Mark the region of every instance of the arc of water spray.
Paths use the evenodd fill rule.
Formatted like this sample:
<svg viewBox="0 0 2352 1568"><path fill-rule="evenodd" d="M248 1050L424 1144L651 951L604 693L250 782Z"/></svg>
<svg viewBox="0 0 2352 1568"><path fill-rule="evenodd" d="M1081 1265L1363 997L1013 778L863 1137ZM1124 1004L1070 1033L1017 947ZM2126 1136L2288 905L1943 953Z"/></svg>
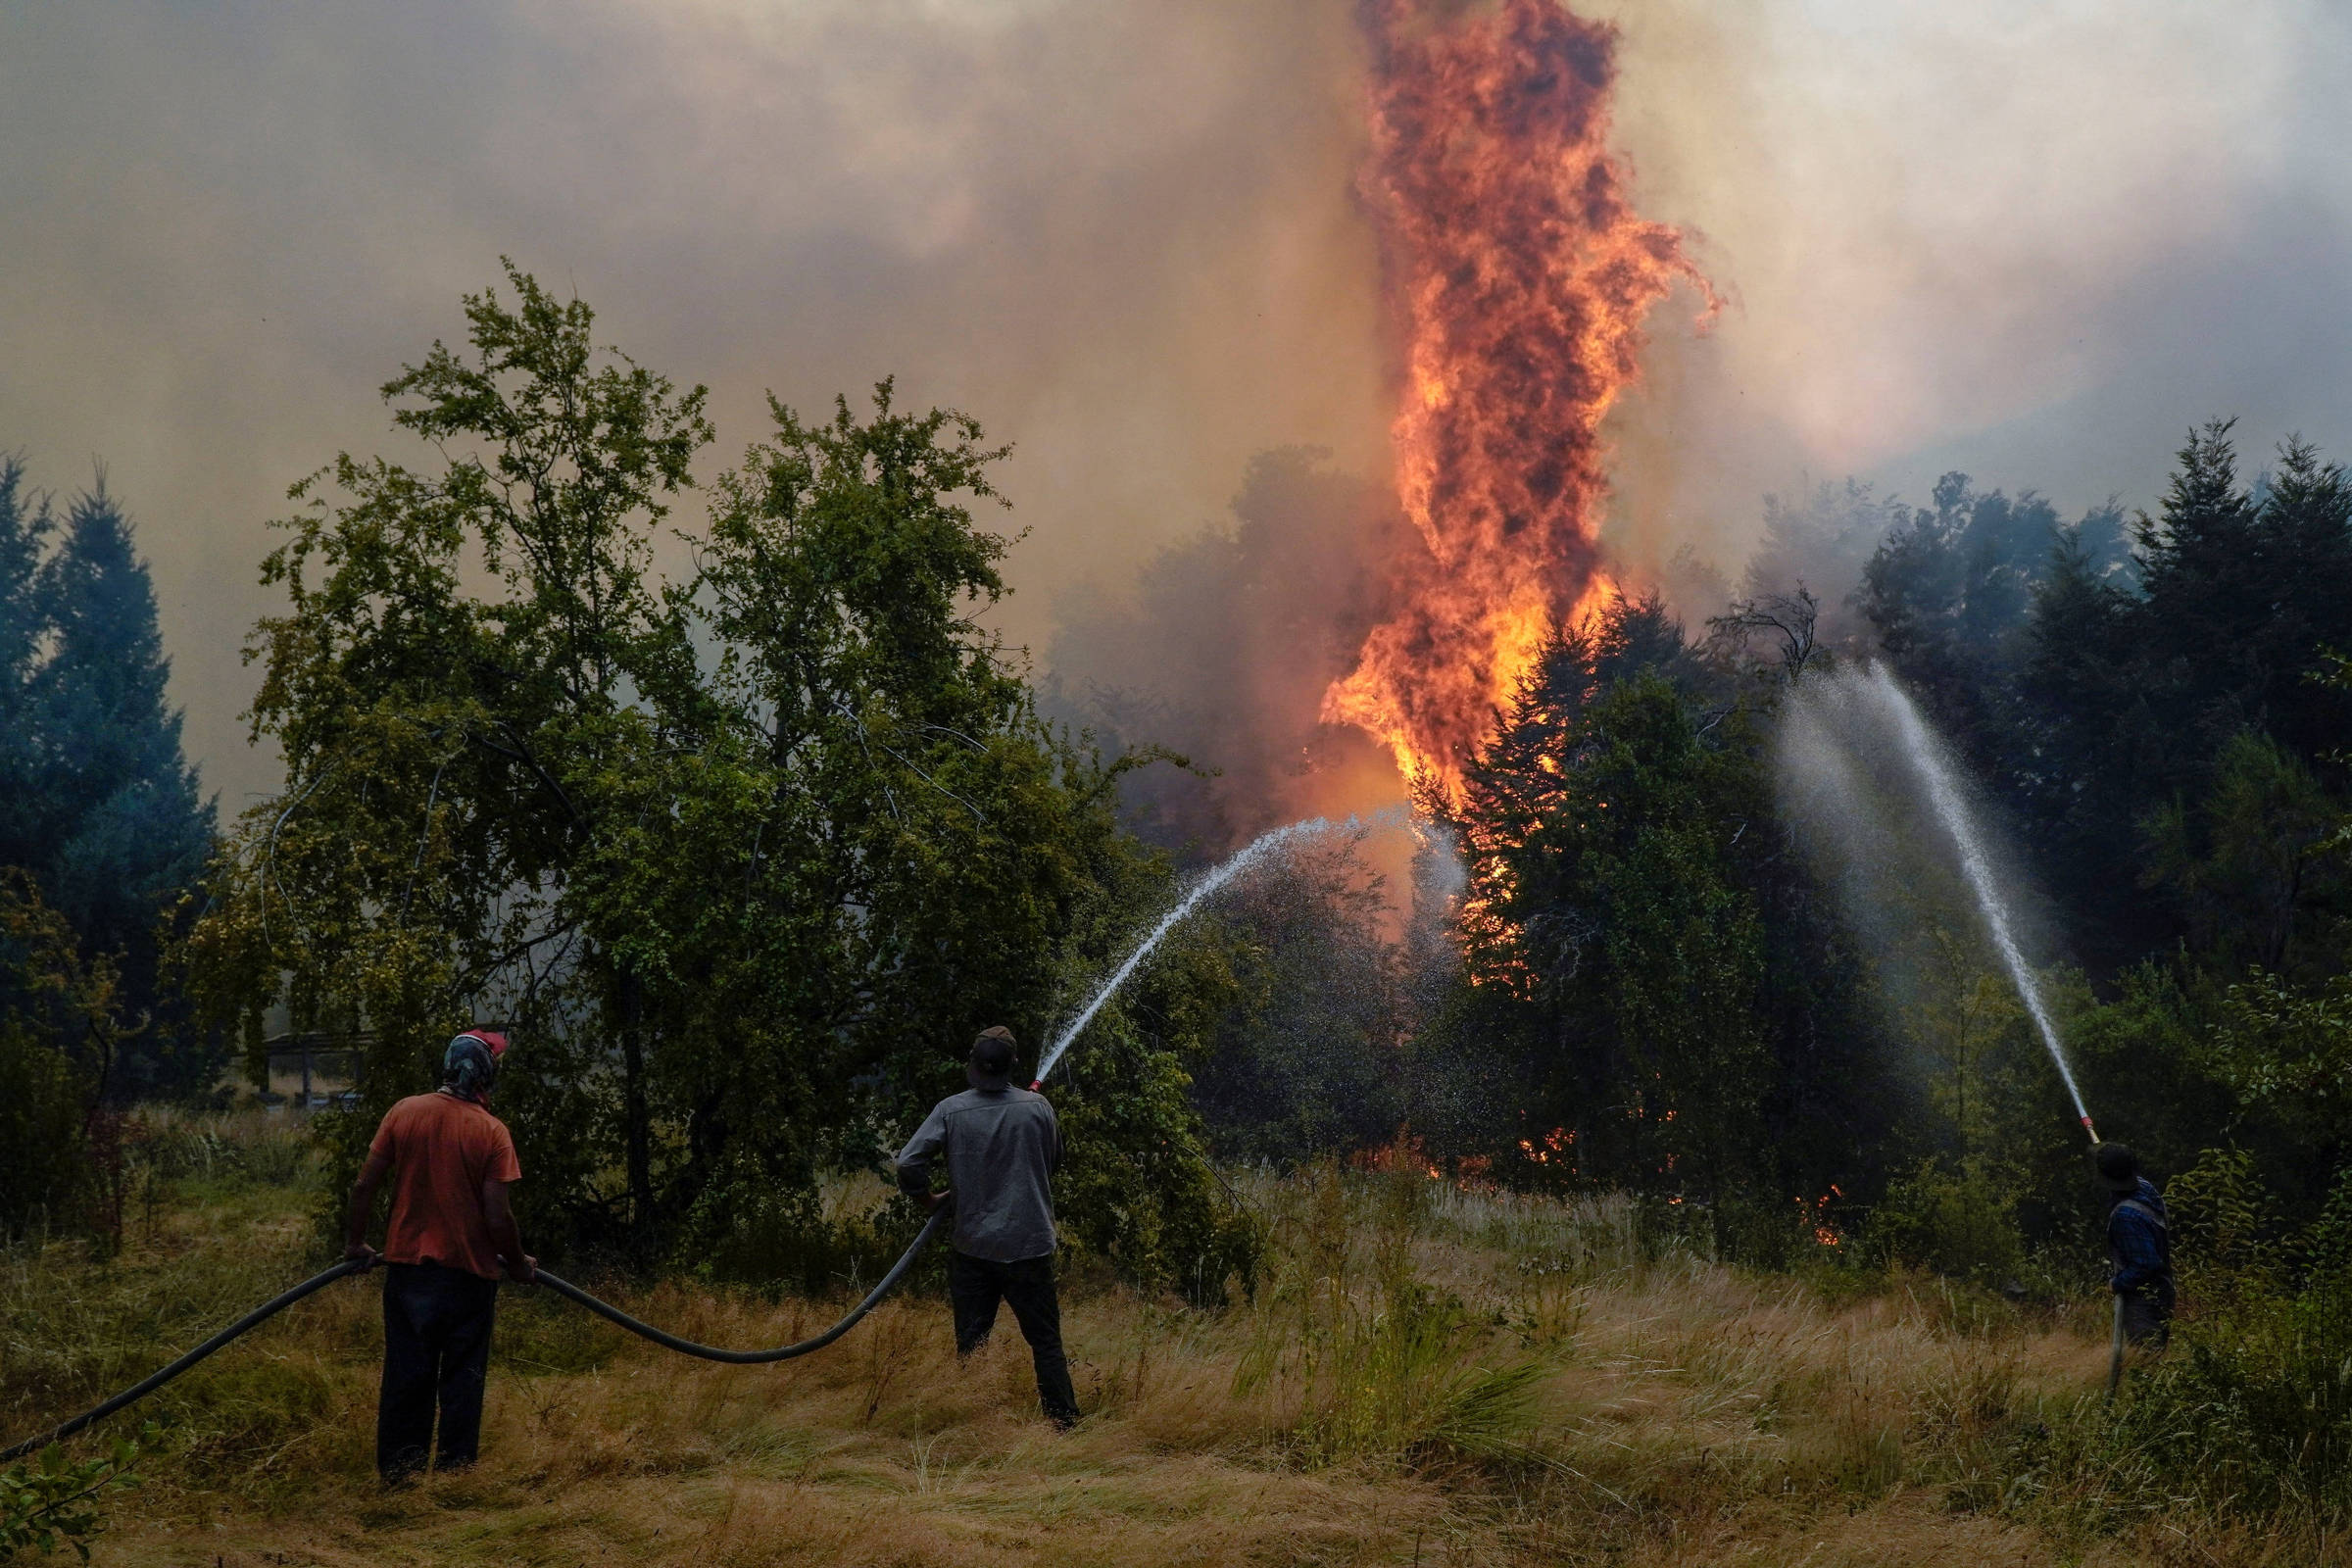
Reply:
<svg viewBox="0 0 2352 1568"><path fill-rule="evenodd" d="M2087 1134L2095 1144L2098 1136L2067 1060L2038 983L2016 943L1975 819L1915 706L1882 663L1871 667L1871 686L1893 718L1907 756L1958 850L1961 866L2003 963L2023 999Z"/></svg>
<svg viewBox="0 0 2352 1568"><path fill-rule="evenodd" d="M1173 907L1169 909L1089 1000L1073 1021L1054 1038L1041 1062L1031 1088L1041 1085L1072 1043L1161 940L1207 899L1289 843L1342 828L1366 825L1366 819L1351 815L1339 823L1319 816L1270 830L1201 876ZM1385 810L1374 815L1372 822L1394 814Z"/></svg>

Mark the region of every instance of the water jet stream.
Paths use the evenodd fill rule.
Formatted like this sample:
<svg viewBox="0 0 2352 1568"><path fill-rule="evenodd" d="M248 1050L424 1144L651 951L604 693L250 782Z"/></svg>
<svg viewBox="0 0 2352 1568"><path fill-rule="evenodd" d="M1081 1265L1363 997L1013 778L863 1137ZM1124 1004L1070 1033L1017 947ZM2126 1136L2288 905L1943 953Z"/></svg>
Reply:
<svg viewBox="0 0 2352 1568"><path fill-rule="evenodd" d="M1066 1051L1102 1007L1166 935L1205 900L1291 842L1345 827L1365 825L1362 818L1351 816L1339 823L1319 816L1270 830L1204 874L1161 919L1089 1000L1076 1018L1054 1039L1039 1067L1031 1088L1041 1085Z"/></svg>
<svg viewBox="0 0 2352 1568"><path fill-rule="evenodd" d="M1963 870L2000 957L2029 1011L2086 1132L2095 1144L2098 1137L2061 1046L2038 983L2012 935L2007 907L2001 901L1976 821L1916 707L1883 664L1871 668L1870 688L1887 711L1934 808L1956 845Z"/></svg>

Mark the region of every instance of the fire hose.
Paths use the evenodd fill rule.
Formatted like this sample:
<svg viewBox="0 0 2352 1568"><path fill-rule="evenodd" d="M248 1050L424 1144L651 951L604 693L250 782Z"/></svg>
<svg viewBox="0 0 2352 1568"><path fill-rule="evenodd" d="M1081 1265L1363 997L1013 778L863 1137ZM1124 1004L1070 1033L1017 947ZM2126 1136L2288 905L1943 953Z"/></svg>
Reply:
<svg viewBox="0 0 2352 1568"><path fill-rule="evenodd" d="M950 1205L942 1204L880 1281L839 1321L811 1338L777 1348L740 1350L708 1346L680 1338L635 1318L544 1268L535 1270L535 1280L620 1327L671 1350L704 1359L730 1364L762 1364L792 1359L824 1348L844 1336L896 1289L952 1213ZM161 1388L262 1323L333 1282L372 1267L368 1259L345 1259L267 1301L174 1360L106 1401L44 1432L0 1450L2 1464L68 1438Z"/></svg>

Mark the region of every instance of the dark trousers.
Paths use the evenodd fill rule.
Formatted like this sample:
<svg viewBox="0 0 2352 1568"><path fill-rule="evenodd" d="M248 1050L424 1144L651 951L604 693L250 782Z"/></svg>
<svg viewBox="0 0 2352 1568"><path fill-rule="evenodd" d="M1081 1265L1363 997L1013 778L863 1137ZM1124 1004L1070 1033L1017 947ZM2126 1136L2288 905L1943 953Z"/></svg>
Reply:
<svg viewBox="0 0 2352 1568"><path fill-rule="evenodd" d="M477 1456L479 1428L497 1291L496 1281L434 1263L383 1265L385 1351L377 1422L377 1464L381 1477L391 1481L424 1469L433 1446L436 1408L439 1416L438 1467L446 1470L470 1465Z"/></svg>
<svg viewBox="0 0 2352 1568"><path fill-rule="evenodd" d="M951 1250L948 1260L948 1281L959 1355L968 1355L987 1342L995 1325L1000 1301L1009 1305L1031 1351L1044 1413L1061 1427L1073 1425L1080 1417L1060 1335L1057 1295L1051 1254L1007 1263L978 1258Z"/></svg>
<svg viewBox="0 0 2352 1568"><path fill-rule="evenodd" d="M2169 1328L2175 1304L2175 1289L2170 1279L2163 1279L2146 1288L2122 1293L2124 1334L2129 1345L2161 1350L2169 1344Z"/></svg>

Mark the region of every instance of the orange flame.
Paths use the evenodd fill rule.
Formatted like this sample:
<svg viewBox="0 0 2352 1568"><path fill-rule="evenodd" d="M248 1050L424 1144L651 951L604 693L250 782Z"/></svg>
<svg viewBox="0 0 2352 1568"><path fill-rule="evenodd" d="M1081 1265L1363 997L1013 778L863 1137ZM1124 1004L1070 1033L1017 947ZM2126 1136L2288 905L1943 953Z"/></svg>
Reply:
<svg viewBox="0 0 2352 1568"><path fill-rule="evenodd" d="M1546 0L1509 0L1443 22L1424 15L1424 0L1366 0L1373 58L1372 149L1361 182L1379 231L1405 351L1404 393L1393 429L1399 499L1429 549L1392 616L1369 632L1354 669L1325 692L1323 720L1359 726L1390 747L1408 782L1457 793L1460 770L1562 619L1593 608L1604 477L1599 423L1636 374L1643 316L1680 278L1713 299L1671 227L1639 219L1624 196L1625 172L1606 147L1616 32Z"/></svg>

